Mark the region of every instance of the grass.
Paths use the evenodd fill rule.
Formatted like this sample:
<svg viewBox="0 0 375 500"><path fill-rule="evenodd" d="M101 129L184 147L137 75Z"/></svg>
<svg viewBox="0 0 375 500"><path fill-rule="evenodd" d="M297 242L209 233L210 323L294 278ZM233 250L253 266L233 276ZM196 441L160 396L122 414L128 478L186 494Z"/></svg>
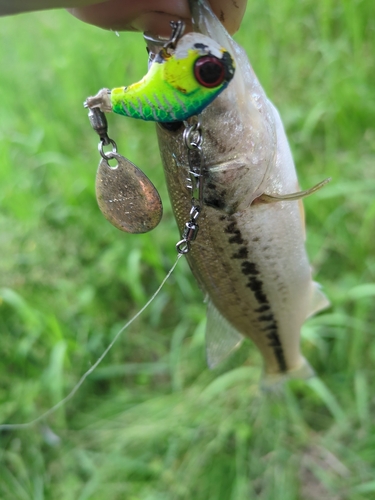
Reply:
<svg viewBox="0 0 375 500"><path fill-rule="evenodd" d="M47 499L206 500L362 500L375 498L375 441L373 381L375 361L374 325L375 257L373 232L375 215L374 49L375 25L371 0L283 2L250 4L237 41L246 47L256 73L283 118L304 189L331 175L332 183L305 202L308 232L307 246L316 277L332 301L332 308L307 322L303 330L303 351L320 376L308 383L294 380L278 396L259 393L261 359L254 347L247 342L232 358L212 372L206 369L204 355L204 308L201 295L183 259L155 302L122 336L114 348L71 401L43 423L27 430L1 432L0 497L5 500ZM160 191L164 204L163 223L149 235L124 235L109 225L96 207L94 176L98 164L97 141L82 106L84 98L105 86L111 87L136 81L145 73L145 51L140 35L125 33L118 36L79 23L64 12L49 12L1 19L0 220L0 421L16 423L34 419L62 398L95 361L119 329L150 297L176 259L174 245L179 236L171 212L152 125L110 116L110 134L118 143L120 152L142 168Z"/></svg>

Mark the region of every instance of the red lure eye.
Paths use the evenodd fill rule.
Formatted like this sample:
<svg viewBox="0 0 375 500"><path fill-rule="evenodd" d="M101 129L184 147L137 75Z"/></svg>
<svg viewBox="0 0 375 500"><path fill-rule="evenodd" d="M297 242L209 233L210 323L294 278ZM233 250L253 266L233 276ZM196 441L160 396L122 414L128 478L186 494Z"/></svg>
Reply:
<svg viewBox="0 0 375 500"><path fill-rule="evenodd" d="M212 88L220 85L224 81L225 75L225 69L223 63L217 58L213 56L203 56L198 59L195 63L194 68L194 74L197 81L203 86L208 88Z"/></svg>

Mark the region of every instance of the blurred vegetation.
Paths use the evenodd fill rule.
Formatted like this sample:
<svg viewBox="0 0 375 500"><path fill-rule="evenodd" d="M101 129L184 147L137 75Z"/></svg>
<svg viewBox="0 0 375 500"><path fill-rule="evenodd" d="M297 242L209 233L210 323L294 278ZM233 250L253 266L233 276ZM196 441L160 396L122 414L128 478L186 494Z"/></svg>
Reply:
<svg viewBox="0 0 375 500"><path fill-rule="evenodd" d="M259 79L284 119L303 189L331 175L333 182L305 202L308 233L307 246L316 277L332 301L332 308L307 322L303 329L303 351L321 377L308 382L290 382L278 396L259 393L261 359L254 347L247 342L229 361L211 372L206 368L204 350L205 307L184 259L153 304L121 337L116 345L71 401L43 423L26 430L0 432L0 498L6 500L48 499L205 500L361 500L375 498L375 402L370 383L374 379L375 213L375 112L374 87L375 20L372 0L282 2L251 2L237 40L245 46ZM67 394L82 375L96 360L119 329L147 301L174 262L178 234L169 205L153 125L110 116L110 134L118 143L120 152L142 168L160 191L164 204L163 223L149 235L124 235L107 223L97 207L93 183L99 160L94 136L81 102L100 88L136 82L146 71L146 54L141 34L122 33L118 35L81 24L62 11L1 18L0 131L0 422L19 423L36 418Z"/></svg>

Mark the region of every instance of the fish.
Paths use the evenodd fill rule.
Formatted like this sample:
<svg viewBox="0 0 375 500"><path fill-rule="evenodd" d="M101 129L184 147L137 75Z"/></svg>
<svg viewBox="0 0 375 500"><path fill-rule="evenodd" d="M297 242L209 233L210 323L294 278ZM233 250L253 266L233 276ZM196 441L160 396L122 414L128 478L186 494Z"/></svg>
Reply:
<svg viewBox="0 0 375 500"><path fill-rule="evenodd" d="M307 191L300 191L292 155L279 113L267 97L255 74L244 50L234 41L214 14L206 0L190 1L194 29L218 43L232 55L236 71L230 83L199 115L203 138L202 150L204 155L203 182L203 206L199 216L199 233L185 257L204 296L207 307L206 345L208 367L215 367L240 346L244 338L250 339L260 351L264 362L263 372L265 386L290 378L308 378L315 373L301 352L300 343L301 328L306 319L330 305L320 286L314 280L305 247L305 227L302 199L324 185L327 180ZM189 156L183 140L184 124L174 121L174 128L160 122L156 126L160 152L170 199L179 230L183 234L191 207L191 189L186 180L189 176Z"/></svg>

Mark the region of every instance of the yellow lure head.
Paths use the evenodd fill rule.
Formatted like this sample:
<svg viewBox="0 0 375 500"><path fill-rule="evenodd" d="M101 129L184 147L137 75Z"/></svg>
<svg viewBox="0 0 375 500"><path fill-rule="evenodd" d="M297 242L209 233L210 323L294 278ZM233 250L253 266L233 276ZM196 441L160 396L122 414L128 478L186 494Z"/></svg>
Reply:
<svg viewBox="0 0 375 500"><path fill-rule="evenodd" d="M148 72L142 80L132 85L111 90L111 100L113 112L141 119L162 122L168 122L181 121L199 113L215 99L226 87L234 75L234 61L229 52L210 38L198 33L190 33L180 38L174 51L170 53L163 48L155 57Z"/></svg>

